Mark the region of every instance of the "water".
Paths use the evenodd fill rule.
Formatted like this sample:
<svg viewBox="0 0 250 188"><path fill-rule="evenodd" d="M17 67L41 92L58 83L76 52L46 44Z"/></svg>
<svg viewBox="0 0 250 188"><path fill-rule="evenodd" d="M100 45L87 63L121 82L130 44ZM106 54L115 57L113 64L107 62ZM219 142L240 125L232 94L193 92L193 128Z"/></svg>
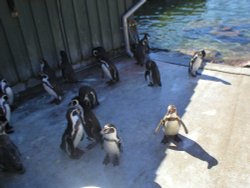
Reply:
<svg viewBox="0 0 250 188"><path fill-rule="evenodd" d="M152 0L147 2L137 11L135 19L138 21L138 30L141 36L142 33L150 33L150 46L154 48L168 49L172 51L179 51L183 52L191 50L204 49L214 50L221 53L223 61L230 64L250 60L250 0Z"/></svg>

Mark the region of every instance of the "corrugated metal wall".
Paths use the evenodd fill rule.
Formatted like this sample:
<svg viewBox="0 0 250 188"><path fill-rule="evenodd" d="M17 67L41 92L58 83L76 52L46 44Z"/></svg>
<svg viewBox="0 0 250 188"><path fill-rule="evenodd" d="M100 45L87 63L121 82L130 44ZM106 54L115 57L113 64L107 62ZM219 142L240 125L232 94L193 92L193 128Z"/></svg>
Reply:
<svg viewBox="0 0 250 188"><path fill-rule="evenodd" d="M36 76L40 70L39 61L43 56L53 68L57 69L59 61L59 51L64 49L68 53L69 57L73 64L84 61L89 58L92 48L98 46L103 46L108 50L116 49L123 46L123 39L121 27L122 26L121 17L128 8L133 4L133 0L14 0L15 7L19 14L19 17L12 17L6 0L0 0L0 75L8 80L12 85L21 82L25 82L30 78Z"/></svg>

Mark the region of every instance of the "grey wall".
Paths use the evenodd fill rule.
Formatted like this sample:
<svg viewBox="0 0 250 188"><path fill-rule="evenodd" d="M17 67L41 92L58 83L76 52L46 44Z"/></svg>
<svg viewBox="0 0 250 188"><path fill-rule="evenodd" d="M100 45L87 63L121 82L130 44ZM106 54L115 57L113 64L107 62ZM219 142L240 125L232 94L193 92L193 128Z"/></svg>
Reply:
<svg viewBox="0 0 250 188"><path fill-rule="evenodd" d="M122 26L121 18L125 11L133 4L133 0L14 0L15 6L19 15L16 17L12 17L6 0L0 0L0 75L5 78L13 85L21 82L25 82L30 78L38 75L39 69L39 59L44 57L53 68L57 70L60 59L59 54L59 50L66 50L72 63L75 64L81 62L83 66L88 64L86 60L90 57L92 48L100 45L105 47L108 51L114 49L120 48L124 45L121 26Z"/></svg>

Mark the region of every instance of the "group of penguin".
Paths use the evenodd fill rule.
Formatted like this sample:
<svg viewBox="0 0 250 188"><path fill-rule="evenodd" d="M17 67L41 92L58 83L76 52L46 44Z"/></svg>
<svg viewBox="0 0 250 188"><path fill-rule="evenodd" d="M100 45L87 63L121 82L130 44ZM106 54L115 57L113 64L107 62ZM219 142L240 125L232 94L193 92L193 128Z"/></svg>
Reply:
<svg viewBox="0 0 250 188"><path fill-rule="evenodd" d="M93 148L96 144L100 144L106 151L106 155L102 163L106 165L111 162L114 166L119 165L119 157L122 150L122 145L115 125L111 124L107 124L102 128L92 109L99 105L98 98L96 92L91 86L84 85L79 88L78 95L70 100L66 114L67 126L62 136L61 141L60 148L67 153L68 156L73 159L78 159L83 155L84 151L78 148L79 143L83 140L84 137L91 142L87 147L89 149ZM148 86L162 85L159 70L157 64L149 58L150 47L149 46L149 35L145 34L143 38L136 45L134 56L138 65L143 66L145 65L145 78L148 82ZM177 114L177 108L173 105L169 105L166 114L155 129L155 133L158 133L160 127L162 127L164 132L164 136L161 142L164 144L168 143L172 138L179 143L178 133L181 125L184 127L186 133L188 133L186 126ZM9 124L11 116L11 105L13 105L14 95L12 90L5 79L2 79L0 83L0 134L11 133L13 132L13 127ZM56 75L54 71L49 65L45 59L40 59L40 75L43 86L47 93L55 98L50 103L60 104L63 99L63 91L58 83ZM92 50L92 54L98 61L104 75L109 79L106 83L110 85L120 81L118 68L110 61L106 51L103 47L97 47ZM68 59L67 55L65 51L60 51L61 59L60 67L62 71L62 76L65 81L69 83L74 83L79 82L76 78L74 70ZM198 70L200 67L206 54L204 50L195 52L189 63L189 67L188 71L191 76L195 77L199 74Z"/></svg>

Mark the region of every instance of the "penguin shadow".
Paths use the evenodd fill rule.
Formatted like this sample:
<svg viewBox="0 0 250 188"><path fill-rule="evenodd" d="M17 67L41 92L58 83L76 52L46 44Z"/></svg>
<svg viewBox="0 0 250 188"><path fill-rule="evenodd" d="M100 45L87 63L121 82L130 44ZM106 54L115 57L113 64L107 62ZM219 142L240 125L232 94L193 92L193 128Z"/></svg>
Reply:
<svg viewBox="0 0 250 188"><path fill-rule="evenodd" d="M214 76L207 75L202 73L200 76L200 77L202 80L206 80L210 81L219 82L226 85L231 85L231 83L222 79L218 78Z"/></svg>
<svg viewBox="0 0 250 188"><path fill-rule="evenodd" d="M177 151L184 151L191 155L192 156L208 163L208 164L207 168L210 169L215 166L219 164L218 163L217 159L212 156L206 151L196 142L182 135L178 134L178 137L182 140L179 142L173 141L172 143L176 144L174 145L176 146L168 146L168 149L171 149Z"/></svg>

